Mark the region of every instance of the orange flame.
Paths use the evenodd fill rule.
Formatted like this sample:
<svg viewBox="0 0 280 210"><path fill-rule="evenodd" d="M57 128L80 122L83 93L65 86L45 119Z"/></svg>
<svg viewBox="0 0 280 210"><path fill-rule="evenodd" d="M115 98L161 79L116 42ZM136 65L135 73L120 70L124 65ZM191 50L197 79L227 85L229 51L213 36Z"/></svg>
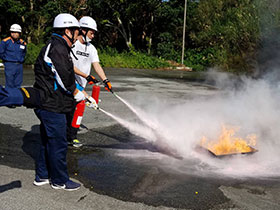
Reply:
<svg viewBox="0 0 280 210"><path fill-rule="evenodd" d="M222 128L222 132L217 141L208 140L205 136L202 137L201 142L201 146L208 149L208 150L212 152L216 155L222 155L240 153L246 153L254 151L254 149L250 146L255 146L257 137L255 134L251 134L246 137L246 139L243 139L238 137L234 137L235 133L238 129L239 128L227 128L223 124Z"/></svg>

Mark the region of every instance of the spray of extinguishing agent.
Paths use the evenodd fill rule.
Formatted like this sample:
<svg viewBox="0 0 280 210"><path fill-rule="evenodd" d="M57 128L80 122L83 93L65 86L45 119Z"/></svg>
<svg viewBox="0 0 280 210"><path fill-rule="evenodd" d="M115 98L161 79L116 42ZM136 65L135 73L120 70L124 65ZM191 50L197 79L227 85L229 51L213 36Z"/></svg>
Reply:
<svg viewBox="0 0 280 210"><path fill-rule="evenodd" d="M72 127L78 128L80 127L86 105L90 108L98 109L99 110L111 117L110 113L109 113L102 109L97 105L99 101L100 88L99 83L93 84L91 96L96 102L96 104L92 106L92 103L88 102L85 100L82 101L77 104L73 118L72 123ZM137 116L145 125L150 124L143 120L138 112L127 102L110 89L110 91L111 93L123 103L133 112L137 115Z"/></svg>

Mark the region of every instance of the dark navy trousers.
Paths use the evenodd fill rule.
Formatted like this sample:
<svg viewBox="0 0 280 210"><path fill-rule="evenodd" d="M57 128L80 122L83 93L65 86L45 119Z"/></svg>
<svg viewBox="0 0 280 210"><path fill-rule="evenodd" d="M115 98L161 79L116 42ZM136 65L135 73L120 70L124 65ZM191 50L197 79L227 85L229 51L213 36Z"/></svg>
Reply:
<svg viewBox="0 0 280 210"><path fill-rule="evenodd" d="M41 138L40 155L36 159L35 163L36 167L36 174L40 179L50 178L52 183L59 184L65 184L69 179L69 175L68 175L66 158L67 152L66 127L66 118L65 114L57 113L48 111L41 109L35 109L35 113L41 122L40 127Z"/></svg>
<svg viewBox="0 0 280 210"><path fill-rule="evenodd" d="M23 80L23 65L19 63L7 62L4 63L5 67L5 87L12 88L20 88Z"/></svg>

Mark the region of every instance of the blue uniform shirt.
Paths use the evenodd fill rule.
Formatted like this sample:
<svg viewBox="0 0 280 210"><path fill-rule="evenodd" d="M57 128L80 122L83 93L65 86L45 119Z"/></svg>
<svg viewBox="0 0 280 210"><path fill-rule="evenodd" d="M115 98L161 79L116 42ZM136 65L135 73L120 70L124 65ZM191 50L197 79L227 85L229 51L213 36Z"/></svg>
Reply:
<svg viewBox="0 0 280 210"><path fill-rule="evenodd" d="M12 62L23 63L26 53L26 43L21 39L15 41L10 37L8 37L1 41L0 46L0 58L5 62Z"/></svg>

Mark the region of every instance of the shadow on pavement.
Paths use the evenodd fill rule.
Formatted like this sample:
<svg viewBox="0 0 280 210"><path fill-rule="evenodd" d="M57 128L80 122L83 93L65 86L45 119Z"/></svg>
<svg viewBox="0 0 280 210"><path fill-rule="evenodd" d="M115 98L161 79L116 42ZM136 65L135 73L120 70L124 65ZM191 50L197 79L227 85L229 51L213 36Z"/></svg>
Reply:
<svg viewBox="0 0 280 210"><path fill-rule="evenodd" d="M20 188L22 187L21 182L22 181L16 180L18 181L14 181L8 184L2 185L0 185L0 193L2 193L9 190L16 188Z"/></svg>
<svg viewBox="0 0 280 210"><path fill-rule="evenodd" d="M31 131L27 132L24 136L22 140L23 140L22 150L34 160L39 156L40 146L40 134L39 129L40 131L40 126L38 125L34 125L31 127Z"/></svg>

